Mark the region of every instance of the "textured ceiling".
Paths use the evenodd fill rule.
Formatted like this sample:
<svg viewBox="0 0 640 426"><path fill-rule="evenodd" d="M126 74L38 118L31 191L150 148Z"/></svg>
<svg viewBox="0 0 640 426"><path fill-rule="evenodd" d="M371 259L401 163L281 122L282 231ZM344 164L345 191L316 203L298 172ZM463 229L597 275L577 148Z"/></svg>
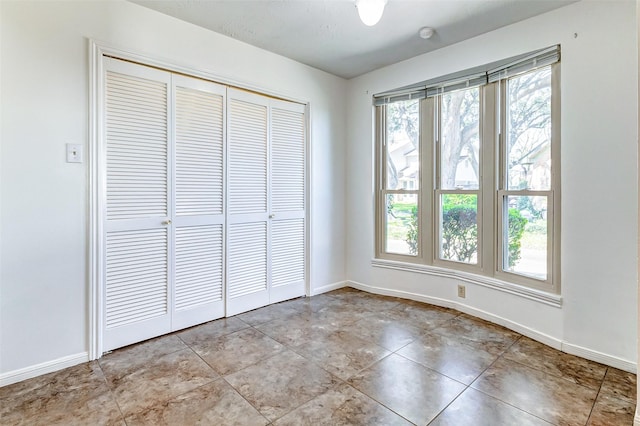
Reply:
<svg viewBox="0 0 640 426"><path fill-rule="evenodd" d="M381 20L376 26L368 27L360 22L353 0L129 0L138 4L312 66L344 78L351 78L393 63L452 44L571 3L576 0L389 0ZM423 25L435 28L435 34L431 39L423 40L418 37L418 31Z"/></svg>

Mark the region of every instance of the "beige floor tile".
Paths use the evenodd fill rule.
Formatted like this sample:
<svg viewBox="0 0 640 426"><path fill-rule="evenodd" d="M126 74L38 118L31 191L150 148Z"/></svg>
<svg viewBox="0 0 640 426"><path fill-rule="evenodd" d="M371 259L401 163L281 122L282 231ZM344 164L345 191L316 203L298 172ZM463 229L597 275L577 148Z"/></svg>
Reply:
<svg viewBox="0 0 640 426"><path fill-rule="evenodd" d="M421 336L424 330L393 317L386 312L384 312L377 316L360 320L354 323L349 327L348 331L363 339L374 343L391 351L395 351L410 343L420 336Z"/></svg>
<svg viewBox="0 0 640 426"><path fill-rule="evenodd" d="M632 426L635 412L635 402L631 402L626 400L617 398L601 392L598 396L587 425L592 426Z"/></svg>
<svg viewBox="0 0 640 426"><path fill-rule="evenodd" d="M301 405L322 394L339 382L337 378L289 349L259 363L224 377L252 406L256 407L263 416L272 421L288 413Z"/></svg>
<svg viewBox="0 0 640 426"><path fill-rule="evenodd" d="M316 295L311 297L302 297L290 300L285 303L289 306L302 312L316 312L322 309L332 305L341 305L345 302L330 296L325 293L325 294Z"/></svg>
<svg viewBox="0 0 640 426"><path fill-rule="evenodd" d="M612 367L608 367L602 386L601 392L609 395L635 403L636 402L637 384L637 379L635 374L626 372Z"/></svg>
<svg viewBox="0 0 640 426"><path fill-rule="evenodd" d="M474 383L472 387L529 413L555 424L572 425L582 425L586 423L597 395L597 391L574 383L568 380L560 378L509 360L499 359Z"/></svg>
<svg viewBox="0 0 640 426"><path fill-rule="evenodd" d="M111 382L112 391L120 408L125 416L141 411L152 406L157 405L179 395L211 382L220 376L189 348L179 351L164 355L145 366Z"/></svg>
<svg viewBox="0 0 640 426"><path fill-rule="evenodd" d="M0 425L70 425L79 424L124 425L121 413L107 385L101 370L97 362L83 364L0 388Z"/></svg>
<svg viewBox="0 0 640 426"><path fill-rule="evenodd" d="M102 369L108 382L111 383L118 380L136 370L144 367L157 358L171 353L186 349L188 347L175 335L168 335L116 350L102 357L99 362Z"/></svg>
<svg viewBox="0 0 640 426"><path fill-rule="evenodd" d="M384 426L396 426L411 425L411 423L394 413L390 410L348 385L341 384L317 397L274 422L274 426L348 426L352 425L373 426L377 425Z"/></svg>
<svg viewBox="0 0 640 426"><path fill-rule="evenodd" d="M204 341L192 346L193 350L208 364L218 373L222 375L226 375L245 368L271 356L285 349L284 346L254 328L249 328L219 337L206 342Z"/></svg>
<svg viewBox="0 0 640 426"><path fill-rule="evenodd" d="M459 339L454 336L445 336L427 333L417 340L401 349L397 353L449 377L466 384L470 384L474 380L497 359L497 356L479 348L474 348L464 343L464 339Z"/></svg>
<svg viewBox="0 0 640 426"><path fill-rule="evenodd" d="M541 419L473 389L470 388L465 391L434 420L429 426L547 426L552 424Z"/></svg>
<svg viewBox="0 0 640 426"><path fill-rule="evenodd" d="M464 385L412 361L398 355L393 354L361 372L348 381L357 389L403 417L416 424L426 424L432 419L465 389Z"/></svg>
<svg viewBox="0 0 640 426"><path fill-rule="evenodd" d="M378 312L383 312L392 309L400 304L401 300L397 298L391 297L368 293L358 290L350 291L346 291L336 291L329 293L329 295L353 306L357 306Z"/></svg>
<svg viewBox="0 0 640 426"><path fill-rule="evenodd" d="M359 371L390 354L391 352L373 343L361 339L350 332L338 331L322 336L314 336L306 342L292 348L295 352L312 361L331 373L344 380L348 379Z"/></svg>
<svg viewBox="0 0 640 426"><path fill-rule="evenodd" d="M607 367L601 364L561 352L543 344L528 338L523 337L504 354L504 358L511 360L542 371L546 373L561 377L591 388L599 389L606 372Z"/></svg>
<svg viewBox="0 0 640 426"><path fill-rule="evenodd" d="M246 323L253 326L271 321L275 319L279 319L298 314L300 311L293 306L285 302L282 303L274 304L238 315L234 318L238 318Z"/></svg>
<svg viewBox="0 0 640 426"><path fill-rule="evenodd" d="M461 314L450 321L444 323L430 332L446 336L451 335L459 339L463 339L467 344L494 354L499 355L509 348L521 335L505 328L465 314Z"/></svg>
<svg viewBox="0 0 640 426"><path fill-rule="evenodd" d="M177 336L186 344L190 346L199 344L203 342L207 342L211 340L249 327L249 325L237 318L233 317L229 318L223 318L190 328L177 333Z"/></svg>
<svg viewBox="0 0 640 426"><path fill-rule="evenodd" d="M262 324L255 326L255 328L277 341L288 346L297 346L309 341L322 338L332 332L340 331L343 327L339 324L327 321L322 321L315 317L313 313L300 313L300 314L282 319L278 319Z"/></svg>
<svg viewBox="0 0 640 426"><path fill-rule="evenodd" d="M147 425L151 426L200 425L218 425L259 426L268 424L268 420L261 415L224 380L219 379L211 383L202 386L163 403L154 406L126 418L127 426Z"/></svg>
<svg viewBox="0 0 640 426"><path fill-rule="evenodd" d="M392 318L426 331L435 328L456 317L458 313L452 310L414 301L406 301L399 304L393 309L387 312L385 315Z"/></svg>

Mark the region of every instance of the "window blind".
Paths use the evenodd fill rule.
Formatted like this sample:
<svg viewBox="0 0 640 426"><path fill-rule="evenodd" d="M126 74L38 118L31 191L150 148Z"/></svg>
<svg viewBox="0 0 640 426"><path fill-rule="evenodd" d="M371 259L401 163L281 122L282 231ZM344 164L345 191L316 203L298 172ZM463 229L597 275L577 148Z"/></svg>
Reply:
<svg viewBox="0 0 640 426"><path fill-rule="evenodd" d="M560 61L560 44L550 47L465 70L377 94L373 95L373 102L375 106L379 106L395 102L436 96L447 92L479 86L506 78L541 67L549 65Z"/></svg>
<svg viewBox="0 0 640 426"><path fill-rule="evenodd" d="M560 61L560 46L558 45L536 52L521 59L497 68L492 69L487 72L489 83L494 82L506 78L541 67L553 64Z"/></svg>

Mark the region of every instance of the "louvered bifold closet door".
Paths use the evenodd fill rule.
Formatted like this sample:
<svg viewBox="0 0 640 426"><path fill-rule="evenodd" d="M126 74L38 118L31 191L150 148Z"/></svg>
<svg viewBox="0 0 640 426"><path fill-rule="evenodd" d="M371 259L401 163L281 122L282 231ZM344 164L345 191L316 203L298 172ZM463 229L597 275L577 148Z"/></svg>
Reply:
<svg viewBox="0 0 640 426"><path fill-rule="evenodd" d="M305 218L305 187L306 129L305 106L296 103L271 100L270 116L271 122L271 276L270 304L304 295L305 291L306 259Z"/></svg>
<svg viewBox="0 0 640 426"><path fill-rule="evenodd" d="M103 349L109 350L163 334L171 330L171 298L169 279L171 273L170 250L170 230L167 225L171 214L170 189L168 183L171 179L168 127L171 73L105 57L104 90L104 126L102 134L102 152L100 165L103 175L103 229L104 251L102 281L105 290L103 312Z"/></svg>
<svg viewBox="0 0 640 426"><path fill-rule="evenodd" d="M269 304L268 235L269 176L268 163L268 110L269 98L229 88L227 93L228 105L227 111L228 180L227 289L227 315L233 315Z"/></svg>
<svg viewBox="0 0 640 426"><path fill-rule="evenodd" d="M199 79L174 75L173 82L175 101L175 216L173 221L175 242L175 280L174 284L175 306L172 329L177 330L224 316L223 268L224 264L223 235L224 222L223 205L225 95L226 87Z"/></svg>

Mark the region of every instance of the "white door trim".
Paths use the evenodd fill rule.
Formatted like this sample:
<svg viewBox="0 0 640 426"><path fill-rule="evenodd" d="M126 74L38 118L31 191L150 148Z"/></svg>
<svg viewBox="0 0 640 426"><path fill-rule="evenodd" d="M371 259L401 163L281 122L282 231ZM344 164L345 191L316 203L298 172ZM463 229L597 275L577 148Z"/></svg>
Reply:
<svg viewBox="0 0 640 426"><path fill-rule="evenodd" d="M98 148L104 145L101 140L103 134L104 116L103 102L104 98L103 65L103 56L110 56L173 72L184 74L240 89L252 91L269 96L305 105L307 129L306 140L306 171L305 180L307 185L306 190L305 222L306 230L306 295L310 295L311 258L310 254L312 233L311 220L311 189L310 182L311 170L310 103L293 95L270 90L226 77L214 74L189 66L179 65L171 61L154 58L96 40L88 39L89 59L89 143L88 147L89 183L89 198L88 281L88 351L89 361L102 357L104 336L102 330L102 324L104 300L104 280L101 273L101 266L104 245L102 217L105 209L103 198L105 188L99 187L101 181L100 177L104 170L104 154Z"/></svg>

